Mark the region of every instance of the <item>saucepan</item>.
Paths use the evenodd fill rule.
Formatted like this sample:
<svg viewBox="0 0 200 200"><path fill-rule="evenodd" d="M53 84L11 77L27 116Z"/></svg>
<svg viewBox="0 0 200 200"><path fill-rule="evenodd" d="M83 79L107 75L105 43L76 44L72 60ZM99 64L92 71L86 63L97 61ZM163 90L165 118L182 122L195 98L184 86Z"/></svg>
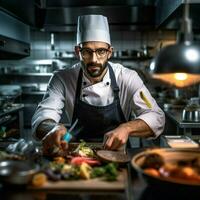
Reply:
<svg viewBox="0 0 200 200"><path fill-rule="evenodd" d="M163 186L169 190L176 188L182 188L185 192L194 191L200 191L200 150L196 149L184 149L162 148L157 148L155 149L148 149L137 154L132 157L131 161L132 167L138 172L139 178L143 180L147 183L152 186L153 185L157 187L161 187Z"/></svg>
<svg viewBox="0 0 200 200"><path fill-rule="evenodd" d="M0 161L0 182L7 185L25 185L29 183L32 179L33 175L38 172L39 168L39 166L34 163L30 161L9 160L8 160L4 160Z"/></svg>

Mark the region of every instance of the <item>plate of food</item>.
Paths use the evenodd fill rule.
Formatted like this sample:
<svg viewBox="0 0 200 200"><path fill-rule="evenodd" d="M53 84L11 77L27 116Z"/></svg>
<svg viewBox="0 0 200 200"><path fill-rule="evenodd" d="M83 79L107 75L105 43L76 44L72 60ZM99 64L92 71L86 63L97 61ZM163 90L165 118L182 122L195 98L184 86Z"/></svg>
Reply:
<svg viewBox="0 0 200 200"><path fill-rule="evenodd" d="M152 184L166 185L170 186L175 184L194 187L195 186L200 187L200 150L196 149L184 149L162 148L158 148L154 149L148 149L137 154L131 159L131 163L133 167L144 180Z"/></svg>
<svg viewBox="0 0 200 200"><path fill-rule="evenodd" d="M39 171L33 178L32 185L37 187L46 188L44 187L51 188L49 187L70 188L80 189L85 188L81 184L77 184L77 180L79 182L86 181L88 184L88 188L92 187L94 182L97 184L94 188L101 187L104 182L113 182L118 183L121 179L121 183L123 183L123 177L120 179L121 176L121 170L117 164L111 162L109 163L105 163L101 161L98 157L96 153L98 150L102 149L102 144L96 143L86 143L84 140L79 143L70 143L67 152L64 154L59 155L59 154L49 157L45 157L46 159L42 164ZM112 184L108 185L111 189ZM49 184L53 182L53 185ZM57 182L57 184L54 183Z"/></svg>

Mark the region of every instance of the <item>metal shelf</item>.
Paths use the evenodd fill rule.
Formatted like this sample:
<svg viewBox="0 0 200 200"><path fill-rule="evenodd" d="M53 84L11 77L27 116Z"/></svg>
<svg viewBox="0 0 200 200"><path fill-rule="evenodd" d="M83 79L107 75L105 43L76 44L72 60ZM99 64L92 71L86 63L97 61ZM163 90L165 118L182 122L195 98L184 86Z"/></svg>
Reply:
<svg viewBox="0 0 200 200"><path fill-rule="evenodd" d="M51 76L54 74L52 73L7 73L5 74L1 74L4 75L19 76Z"/></svg>
<svg viewBox="0 0 200 200"><path fill-rule="evenodd" d="M109 59L114 60L128 60L141 61L145 61L150 60L154 57L136 57L126 56L122 56L120 57L112 57Z"/></svg>
<svg viewBox="0 0 200 200"><path fill-rule="evenodd" d="M27 95L44 95L45 93L45 91L31 91L29 92L22 92L22 94Z"/></svg>

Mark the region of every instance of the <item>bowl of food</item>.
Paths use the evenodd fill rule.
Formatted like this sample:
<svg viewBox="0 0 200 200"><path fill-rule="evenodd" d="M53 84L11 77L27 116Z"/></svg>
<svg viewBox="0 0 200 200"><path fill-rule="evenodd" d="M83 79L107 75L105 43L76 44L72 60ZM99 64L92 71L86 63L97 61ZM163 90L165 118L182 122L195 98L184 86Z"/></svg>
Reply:
<svg viewBox="0 0 200 200"><path fill-rule="evenodd" d="M164 185L165 186L172 186L176 185L180 186L196 188L200 189L200 150L196 149L184 149L162 148L155 149L149 149L141 152L137 154L131 159L131 163L134 169L138 172L139 176L147 182L152 184L156 184L160 186Z"/></svg>
<svg viewBox="0 0 200 200"><path fill-rule="evenodd" d="M19 185L25 185L29 183L32 179L33 175L38 172L39 168L35 163L29 161L11 160L4 160L0 161L0 182L4 184Z"/></svg>

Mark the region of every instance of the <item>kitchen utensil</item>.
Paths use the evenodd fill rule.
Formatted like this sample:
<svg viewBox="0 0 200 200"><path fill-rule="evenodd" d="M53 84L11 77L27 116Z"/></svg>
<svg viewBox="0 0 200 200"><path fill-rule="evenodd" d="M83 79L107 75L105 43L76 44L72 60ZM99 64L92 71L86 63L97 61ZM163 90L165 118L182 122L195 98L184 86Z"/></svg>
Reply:
<svg viewBox="0 0 200 200"><path fill-rule="evenodd" d="M189 105L184 108L182 115L182 119L183 121L192 122L200 122L200 106L195 104L191 105Z"/></svg>
<svg viewBox="0 0 200 200"><path fill-rule="evenodd" d="M129 162L130 161L130 157L122 151L118 151L104 150L97 150L97 152L96 153L99 158L107 162L125 163Z"/></svg>
<svg viewBox="0 0 200 200"><path fill-rule="evenodd" d="M28 184L31 180L33 175L39 170L39 167L35 164L31 162L27 161L8 160L3 160L5 161L0 161L0 179L1 183L7 184L22 185Z"/></svg>
<svg viewBox="0 0 200 200"><path fill-rule="evenodd" d="M185 177L186 178L179 178L165 177L157 175L152 175L145 173L145 172L142 166L144 163L145 158L155 153L161 156L166 164L168 165L172 165L179 162L194 161L194 159L199 159L200 155L200 150L196 149L183 149L163 148L158 148L156 149L148 149L138 153L131 158L131 163L134 169L138 172L139 176L147 182L152 185L167 186L168 188L173 187L178 187L176 186L182 187L182 186L187 189L190 187L196 187L200 188L200 180L199 182L190 180Z"/></svg>
<svg viewBox="0 0 200 200"><path fill-rule="evenodd" d="M31 141L26 141L22 138L20 139L16 142L12 144L8 145L8 147L6 149L7 152L11 153L15 153L15 154L27 156L27 157L32 156L31 158L35 158L34 157L35 154L39 154L39 146L35 145L33 141L29 140Z"/></svg>
<svg viewBox="0 0 200 200"><path fill-rule="evenodd" d="M77 135L80 131L80 130L76 132L75 131L72 135L72 132L78 123L78 119L76 119L72 126L70 128L63 137L63 141L64 140L67 142L69 142L72 138L73 137Z"/></svg>

